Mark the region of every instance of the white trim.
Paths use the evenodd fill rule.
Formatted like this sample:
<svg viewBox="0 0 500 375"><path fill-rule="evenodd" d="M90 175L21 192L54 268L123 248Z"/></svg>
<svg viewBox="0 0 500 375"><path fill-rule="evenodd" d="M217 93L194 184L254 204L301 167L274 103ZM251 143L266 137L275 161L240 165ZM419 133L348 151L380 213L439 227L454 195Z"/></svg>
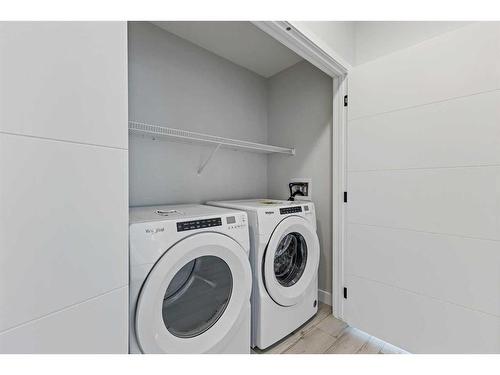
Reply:
<svg viewBox="0 0 500 375"><path fill-rule="evenodd" d="M332 305L332 297L331 293L320 289L318 291L318 298L319 302L326 304L330 306Z"/></svg>
<svg viewBox="0 0 500 375"><path fill-rule="evenodd" d="M345 235L346 205L344 202L344 191L347 191L347 175L346 171L347 159L346 155L347 141L347 107L344 106L344 96L347 95L347 77L333 77L333 91L334 95L333 99L332 160L332 305L333 315L339 319L343 319L343 295L344 279L343 270Z"/></svg>
<svg viewBox="0 0 500 375"><path fill-rule="evenodd" d="M318 37L309 31L296 28L291 22L283 21L258 21L253 24L332 77L333 81L333 100L332 137L332 274L332 293L321 290L319 292L319 300L332 305L333 315L341 320L343 316L343 289L344 285L343 268L343 259L345 240L345 205L343 201L343 193L346 189L346 167L347 159L346 154L347 142L347 107L344 107L344 96L348 93L347 80L347 74L352 67L330 48L323 43Z"/></svg>
<svg viewBox="0 0 500 375"><path fill-rule="evenodd" d="M337 54L319 41L317 37L305 30L298 30L291 22L283 21L254 21L253 24L277 40L308 61L332 77L337 76L342 76L348 73L350 65L346 62Z"/></svg>

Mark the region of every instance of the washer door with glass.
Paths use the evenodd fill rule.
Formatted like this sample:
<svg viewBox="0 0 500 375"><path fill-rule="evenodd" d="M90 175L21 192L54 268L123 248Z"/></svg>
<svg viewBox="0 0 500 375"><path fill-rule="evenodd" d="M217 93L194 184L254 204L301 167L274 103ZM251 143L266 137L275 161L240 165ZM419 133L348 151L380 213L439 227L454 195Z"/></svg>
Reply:
<svg viewBox="0 0 500 375"><path fill-rule="evenodd" d="M245 315L243 310L248 308L251 290L251 271L247 254L238 243L225 235L214 233L200 233L182 240L166 251L150 272L141 290L137 306L135 323L137 339L143 353L200 353L211 352L223 347L232 336L232 332L237 330Z"/></svg>
<svg viewBox="0 0 500 375"><path fill-rule="evenodd" d="M263 262L263 272L265 287L272 299L277 303L283 306L291 306L299 302L317 274L320 254L319 241L315 230L307 220L297 216L290 216L281 221L273 232L266 249Z"/></svg>

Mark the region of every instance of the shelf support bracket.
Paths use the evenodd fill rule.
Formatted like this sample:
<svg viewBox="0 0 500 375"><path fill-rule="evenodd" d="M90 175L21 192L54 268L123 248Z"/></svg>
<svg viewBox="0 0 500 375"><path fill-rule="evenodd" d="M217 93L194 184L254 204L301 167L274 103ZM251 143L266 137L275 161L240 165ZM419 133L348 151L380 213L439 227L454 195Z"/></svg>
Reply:
<svg viewBox="0 0 500 375"><path fill-rule="evenodd" d="M198 169L197 173L199 176L210 161L221 146L220 142L212 151L206 160L202 163Z"/></svg>

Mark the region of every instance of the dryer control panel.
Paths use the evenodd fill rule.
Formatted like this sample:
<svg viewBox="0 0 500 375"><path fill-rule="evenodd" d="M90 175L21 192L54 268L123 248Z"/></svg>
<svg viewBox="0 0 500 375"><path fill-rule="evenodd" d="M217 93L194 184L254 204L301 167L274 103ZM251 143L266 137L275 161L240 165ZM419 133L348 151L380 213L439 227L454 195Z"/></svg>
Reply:
<svg viewBox="0 0 500 375"><path fill-rule="evenodd" d="M302 212L302 207L300 206L294 206L296 207L292 207L280 208L280 213L281 215Z"/></svg>
<svg viewBox="0 0 500 375"><path fill-rule="evenodd" d="M191 230L202 229L212 227L222 226L222 219L219 217L215 218L197 220L194 220L182 222L178 222L177 225L177 232L179 232Z"/></svg>

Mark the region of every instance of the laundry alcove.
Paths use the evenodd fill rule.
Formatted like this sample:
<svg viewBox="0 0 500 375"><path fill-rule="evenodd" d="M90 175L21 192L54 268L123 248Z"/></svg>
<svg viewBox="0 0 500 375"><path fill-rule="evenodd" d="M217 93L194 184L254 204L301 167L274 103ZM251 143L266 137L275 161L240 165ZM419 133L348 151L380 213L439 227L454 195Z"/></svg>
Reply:
<svg viewBox="0 0 500 375"><path fill-rule="evenodd" d="M318 233L322 251L319 275L319 288L327 295L331 293L332 163L332 78L249 22L128 22L129 115L129 206L187 203L203 203L210 200L257 198L287 199L289 179L298 177L311 178L314 186L313 200L317 208Z"/></svg>

